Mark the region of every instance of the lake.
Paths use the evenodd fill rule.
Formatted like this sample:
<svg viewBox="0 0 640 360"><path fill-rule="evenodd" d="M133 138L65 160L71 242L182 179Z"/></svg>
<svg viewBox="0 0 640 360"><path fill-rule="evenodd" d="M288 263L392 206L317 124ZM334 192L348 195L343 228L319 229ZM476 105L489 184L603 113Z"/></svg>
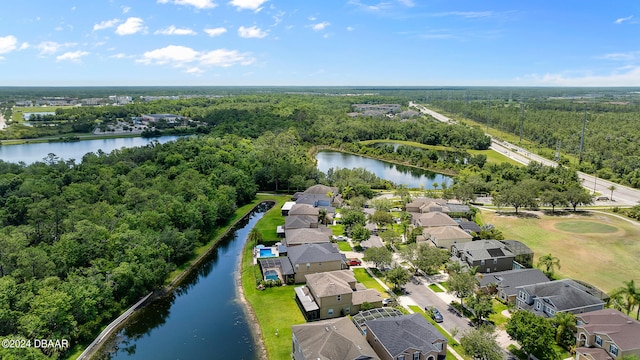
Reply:
<svg viewBox="0 0 640 360"><path fill-rule="evenodd" d="M241 305L237 300L236 283L236 276L240 262L240 256L249 233L258 221L271 206L270 204L261 204L247 217L238 224L233 232L226 236L193 273L191 273L173 293L150 304L133 315L119 332L108 340L106 350L103 356L109 359L135 358L142 359L258 359L254 340Z"/></svg>
<svg viewBox="0 0 640 360"><path fill-rule="evenodd" d="M412 167L404 166L351 154L333 151L319 151L316 156L317 164L317 168L325 173L331 168L347 168L351 169L356 168L364 168L381 178L392 182L396 184L403 184L410 188L417 188L432 189L434 183L442 184L446 182L450 186L453 182L452 178L448 176L433 172Z"/></svg>
<svg viewBox="0 0 640 360"><path fill-rule="evenodd" d="M162 143L175 140L180 136L163 136L155 138L132 137L124 138L110 138L69 142L62 142L40 143L13 145L4 145L0 146L0 160L16 163L23 162L28 165L43 160L50 152L65 160L75 159L76 163L80 163L84 155L90 152L96 152L99 150L108 153L116 149L132 147L145 146L154 141Z"/></svg>

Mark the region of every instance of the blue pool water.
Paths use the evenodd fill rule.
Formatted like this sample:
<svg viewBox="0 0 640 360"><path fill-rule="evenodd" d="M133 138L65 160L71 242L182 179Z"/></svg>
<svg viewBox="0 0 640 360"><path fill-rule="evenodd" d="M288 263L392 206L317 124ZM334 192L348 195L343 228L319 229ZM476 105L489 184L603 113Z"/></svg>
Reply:
<svg viewBox="0 0 640 360"><path fill-rule="evenodd" d="M266 280L278 280L279 278L276 271L274 270L266 270L264 274Z"/></svg>
<svg viewBox="0 0 640 360"><path fill-rule="evenodd" d="M274 257L275 255L272 251L272 249L270 248L261 248L260 250L259 248L260 256L258 257Z"/></svg>

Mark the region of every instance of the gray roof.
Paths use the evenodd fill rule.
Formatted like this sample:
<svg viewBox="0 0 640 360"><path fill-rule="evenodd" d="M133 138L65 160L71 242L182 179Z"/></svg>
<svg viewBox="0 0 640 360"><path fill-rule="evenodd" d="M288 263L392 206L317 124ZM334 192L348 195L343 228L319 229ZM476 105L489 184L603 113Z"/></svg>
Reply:
<svg viewBox="0 0 640 360"><path fill-rule="evenodd" d="M369 332L373 333L390 354L394 358L410 348L419 350L425 353L439 350L433 344L437 342L446 342L445 337L420 314L412 314L394 317L388 317L371 320L365 323Z"/></svg>
<svg viewBox="0 0 640 360"><path fill-rule="evenodd" d="M521 242L516 240L501 240L499 241L506 245L509 250L517 256L518 255L522 255L533 254L533 252L528 246Z"/></svg>
<svg viewBox="0 0 640 360"><path fill-rule="evenodd" d="M565 311L595 305L603 304L605 302L590 294L590 290L584 286L570 279L563 279L555 281L550 281L531 285L521 286L517 287L524 289L530 294L542 299L554 307L558 311Z"/></svg>
<svg viewBox="0 0 640 360"><path fill-rule="evenodd" d="M284 229L293 229L310 228L312 224L318 224L318 218L316 214L316 216L304 215L297 215L295 216L286 216L285 221Z"/></svg>
<svg viewBox="0 0 640 360"><path fill-rule="evenodd" d="M331 229L324 227L319 227L317 228L311 228L289 229L285 229L285 239L288 251L290 252L292 248L291 245L298 245L310 243L326 243L330 242L330 238L332 235Z"/></svg>
<svg viewBox="0 0 640 360"><path fill-rule="evenodd" d="M290 209L288 214L289 216L298 215L308 215L315 216L317 220L317 218L319 214L319 212L318 208L316 208L309 204L294 203Z"/></svg>
<svg viewBox="0 0 640 360"><path fill-rule="evenodd" d="M290 261L287 257L279 257L275 258L266 258L258 259L261 269L265 269L274 268L279 268L282 275L293 275L294 271Z"/></svg>
<svg viewBox="0 0 640 360"><path fill-rule="evenodd" d="M576 316L580 318L584 324L578 325L578 329L583 329L590 334L598 333L605 334L611 338L620 349L621 351L640 350L640 321L636 320L621 312L613 309L605 309L577 315Z"/></svg>
<svg viewBox="0 0 640 360"><path fill-rule="evenodd" d="M299 246L295 246L289 249L287 256L292 264L299 264L323 262L336 261L341 261L346 262L346 258L333 243L322 243L318 244L304 244Z"/></svg>
<svg viewBox="0 0 640 360"><path fill-rule="evenodd" d="M305 358L314 360L357 359L361 360L370 359L379 359L375 352L367 342L365 337L361 334L351 320L345 316L341 318L322 321L299 325L295 325L291 327L293 335L297 341Z"/></svg>
<svg viewBox="0 0 640 360"><path fill-rule="evenodd" d="M461 204L447 203L446 206L448 208L448 212L451 213L467 213L470 211L470 207L467 205Z"/></svg>
<svg viewBox="0 0 640 360"><path fill-rule="evenodd" d="M505 245L499 241L495 240L479 240L470 242L457 244L452 245L456 248L472 261L483 260L498 258L503 258L514 257L515 255L507 249Z"/></svg>
<svg viewBox="0 0 640 360"><path fill-rule="evenodd" d="M513 296L517 294L516 287L534 284L548 281L548 279L540 269L518 269L516 270L511 270L499 272L483 274L479 277L480 287L484 287L494 283L508 296Z"/></svg>

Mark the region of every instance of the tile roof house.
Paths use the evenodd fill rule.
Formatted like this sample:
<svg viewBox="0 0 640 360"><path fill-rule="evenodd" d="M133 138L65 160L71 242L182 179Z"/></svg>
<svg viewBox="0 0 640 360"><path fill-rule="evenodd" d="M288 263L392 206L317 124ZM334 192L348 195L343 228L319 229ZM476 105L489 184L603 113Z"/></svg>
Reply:
<svg viewBox="0 0 640 360"><path fill-rule="evenodd" d="M619 311L612 309L605 309L578 315L576 316L577 324L576 360L600 360L615 359L627 355L637 355L640 359L640 321L635 320Z"/></svg>
<svg viewBox="0 0 640 360"><path fill-rule="evenodd" d="M429 212L431 213L414 214L413 221L414 226L419 227L428 228L432 227L451 226L458 226L458 223L446 214L438 212Z"/></svg>
<svg viewBox="0 0 640 360"><path fill-rule="evenodd" d="M411 202L406 205L406 211L412 213L442 212L443 208L446 204L446 200L441 199L425 198L416 198Z"/></svg>
<svg viewBox="0 0 640 360"><path fill-rule="evenodd" d="M284 229L286 230L290 229L313 228L318 228L318 216L304 215L298 215L294 216L288 215L285 219Z"/></svg>
<svg viewBox="0 0 640 360"><path fill-rule="evenodd" d="M336 245L332 243L323 243L319 244L307 244L291 247L288 251L287 257L291 264L295 273L295 283L302 283L306 281L305 276L308 274L347 269L348 268L346 256L341 253Z"/></svg>
<svg viewBox="0 0 640 360"><path fill-rule="evenodd" d="M570 312L576 314L604 309L604 301L594 295L592 290L570 279L563 279L561 280L551 281L517 287L516 307L519 309L527 310L544 317L552 317L558 312Z"/></svg>
<svg viewBox="0 0 640 360"><path fill-rule="evenodd" d="M352 360L378 360L379 358L363 336L351 320L346 317L328 320L292 326L292 347L293 351L292 356L294 360L333 360L337 359Z"/></svg>
<svg viewBox="0 0 640 360"><path fill-rule="evenodd" d="M445 226L441 227L437 227L425 229L423 232L425 240L429 240L436 246L442 248L451 249L452 245L460 243L471 242L473 238L472 236L463 230L456 226Z"/></svg>
<svg viewBox="0 0 640 360"><path fill-rule="evenodd" d="M288 216L301 215L314 216L317 220L319 213L319 209L308 204L303 204L296 203L289 209Z"/></svg>
<svg viewBox="0 0 640 360"><path fill-rule="evenodd" d="M479 282L479 288L486 288L491 284L495 284L498 297L504 301L515 304L517 293L516 287L521 286L535 284L549 281L549 280L540 269L516 269L511 270L486 274L478 274Z"/></svg>
<svg viewBox="0 0 640 360"><path fill-rule="evenodd" d="M331 229L324 227L320 227L316 228L308 228L290 229L286 229L284 232L285 235L284 244L290 252L291 247L304 244L317 243L329 243L333 235Z"/></svg>
<svg viewBox="0 0 640 360"><path fill-rule="evenodd" d="M447 341L443 335L430 323L421 315L416 313L412 314L393 317L386 317L365 321L366 331L366 337L368 342L381 359L386 360L395 360L399 359L410 360L428 360L445 359L447 350Z"/></svg>
<svg viewBox="0 0 640 360"><path fill-rule="evenodd" d="M512 252L508 250L504 244L496 240L477 240L477 241L458 243L452 245L452 256L456 257L460 262L470 268L477 267L477 272L482 273L486 273L510 270L513 268L513 263L515 256Z"/></svg>
<svg viewBox="0 0 640 360"><path fill-rule="evenodd" d="M348 270L340 270L306 275L306 286L295 287L296 301L302 310L305 317L308 321L319 320L338 317L359 312L361 304L367 302L375 307L382 307L382 298L379 292L374 289L367 289L361 284L357 283L352 271Z"/></svg>

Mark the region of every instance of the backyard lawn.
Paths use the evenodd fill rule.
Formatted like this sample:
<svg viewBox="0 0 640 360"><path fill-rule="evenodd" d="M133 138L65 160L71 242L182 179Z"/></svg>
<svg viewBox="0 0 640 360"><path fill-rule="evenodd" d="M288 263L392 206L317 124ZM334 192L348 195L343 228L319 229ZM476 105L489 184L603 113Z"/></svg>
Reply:
<svg viewBox="0 0 640 360"><path fill-rule="evenodd" d="M372 277L369 274L364 268L353 268L354 275L357 281L362 284L369 289L374 289L378 290L383 298L389 297L389 295L383 287Z"/></svg>
<svg viewBox="0 0 640 360"><path fill-rule="evenodd" d="M549 253L560 259L560 269L556 269L556 276L581 280L591 284L606 292L622 286L624 281L640 278L640 268L637 261L640 255L640 224L629 222L608 214L589 212L567 213L551 216L536 212L534 216L514 216L512 212L504 213L483 210L480 214L483 224L492 224L504 234L505 239L515 239L523 242L534 251L534 263L541 256Z"/></svg>

